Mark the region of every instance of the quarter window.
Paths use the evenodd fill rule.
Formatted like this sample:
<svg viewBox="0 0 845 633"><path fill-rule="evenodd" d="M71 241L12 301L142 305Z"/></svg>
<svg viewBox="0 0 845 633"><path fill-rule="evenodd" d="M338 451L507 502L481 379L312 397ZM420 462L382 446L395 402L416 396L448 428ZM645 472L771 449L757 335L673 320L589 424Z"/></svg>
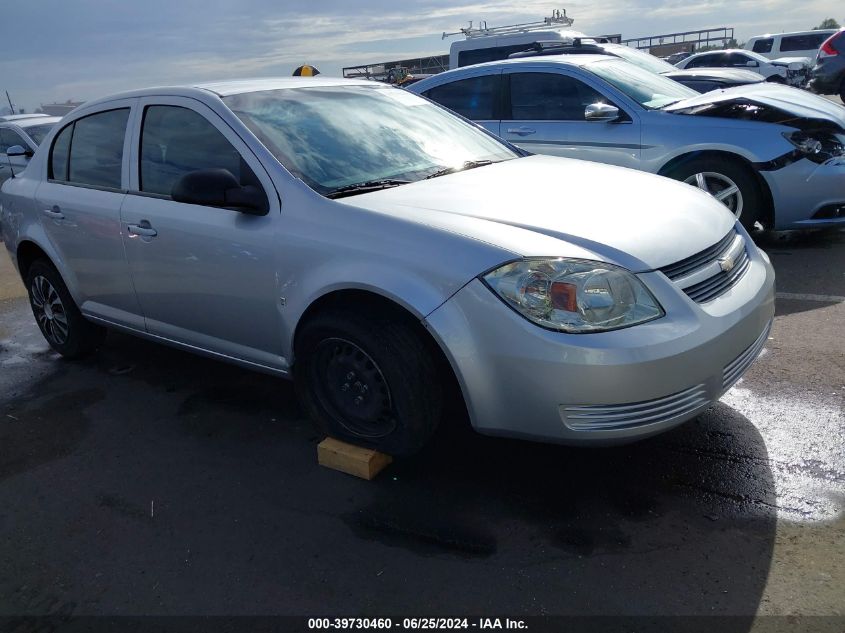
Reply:
<svg viewBox="0 0 845 633"><path fill-rule="evenodd" d="M120 189L125 135L130 108L123 108L90 115L75 121L60 132L51 148L50 173L52 179L78 184L114 189Z"/></svg>
<svg viewBox="0 0 845 633"><path fill-rule="evenodd" d="M430 99L471 120L494 120L495 116L495 106L497 91L501 75L495 74L459 80L430 89L426 94Z"/></svg>
<svg viewBox="0 0 845 633"><path fill-rule="evenodd" d="M584 121L586 107L594 103L607 101L600 94L579 80L564 75L548 73L515 73L510 75L511 120L551 120Z"/></svg>
<svg viewBox="0 0 845 633"><path fill-rule="evenodd" d="M140 188L143 192L169 196L175 183L184 175L193 171L216 168L229 170L242 184L260 186L254 174L242 159L239 153L215 126L201 115L187 108L175 106L148 106L145 112L141 139Z"/></svg>

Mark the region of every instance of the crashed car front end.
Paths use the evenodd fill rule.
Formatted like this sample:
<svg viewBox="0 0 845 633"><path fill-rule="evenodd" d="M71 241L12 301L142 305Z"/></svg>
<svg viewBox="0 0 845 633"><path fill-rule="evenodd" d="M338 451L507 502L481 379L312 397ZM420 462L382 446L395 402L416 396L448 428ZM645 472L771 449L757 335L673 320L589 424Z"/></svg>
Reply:
<svg viewBox="0 0 845 633"><path fill-rule="evenodd" d="M784 71L783 77L788 85L796 87L802 87L806 85L809 80L812 66L810 58L796 57L774 59L770 64Z"/></svg>
<svg viewBox="0 0 845 633"><path fill-rule="evenodd" d="M752 166L765 183L771 196L773 229L801 229L845 226L845 108L804 91L770 85L749 90L735 89L709 100L699 99L671 108L675 114L744 121L756 126L763 123L771 131L766 134L767 155Z"/></svg>

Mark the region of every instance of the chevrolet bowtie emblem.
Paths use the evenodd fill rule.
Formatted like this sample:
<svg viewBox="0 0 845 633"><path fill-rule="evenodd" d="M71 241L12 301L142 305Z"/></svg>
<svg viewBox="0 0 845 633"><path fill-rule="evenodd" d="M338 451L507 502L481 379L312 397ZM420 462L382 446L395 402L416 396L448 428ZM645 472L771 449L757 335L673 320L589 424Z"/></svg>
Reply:
<svg viewBox="0 0 845 633"><path fill-rule="evenodd" d="M730 272L734 268L735 264L734 258L730 256L726 256L717 260L721 270L725 272Z"/></svg>

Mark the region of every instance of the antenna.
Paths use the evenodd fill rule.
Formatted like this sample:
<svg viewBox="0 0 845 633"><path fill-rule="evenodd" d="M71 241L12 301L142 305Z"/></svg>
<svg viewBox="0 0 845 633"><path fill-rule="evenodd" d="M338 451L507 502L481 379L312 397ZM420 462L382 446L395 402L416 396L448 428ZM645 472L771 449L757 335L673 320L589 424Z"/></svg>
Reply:
<svg viewBox="0 0 845 633"><path fill-rule="evenodd" d="M488 27L486 20L479 22L479 26L474 28L471 20L469 26L458 31L449 33L443 31L441 39L457 35L464 35L466 39L495 35L514 34L523 33L540 30L546 30L550 27L558 26L571 27L575 20L567 16L565 9L553 11L551 16L545 18L541 21L516 24L497 27Z"/></svg>
<svg viewBox="0 0 845 633"><path fill-rule="evenodd" d="M5 91L10 108L11 112L9 112L13 115L15 114L15 110L9 94L8 90Z"/></svg>

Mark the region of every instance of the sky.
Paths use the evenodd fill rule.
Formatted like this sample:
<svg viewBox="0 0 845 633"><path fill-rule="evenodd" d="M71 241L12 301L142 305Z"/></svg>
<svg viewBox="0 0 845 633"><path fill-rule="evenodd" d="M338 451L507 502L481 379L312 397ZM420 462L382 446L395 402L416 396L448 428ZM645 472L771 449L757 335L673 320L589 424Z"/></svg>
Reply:
<svg viewBox="0 0 845 633"><path fill-rule="evenodd" d="M809 29L829 17L845 23L845 5L839 0L607 0L602 3L574 0L561 4L532 0L479 0L464 3L454 0L425 0L405 2L382 0L78 0L33 0L4 3L0 44L0 90L8 90L16 107L32 111L42 103L85 100L132 88L236 78L288 75L303 62L316 65L323 74L340 75L343 66L446 53L453 39L441 40L442 31L456 31L471 21L485 20L491 26L539 20L562 8L576 20L572 28L590 34L621 33L626 38L732 25L739 41L763 33Z"/></svg>

